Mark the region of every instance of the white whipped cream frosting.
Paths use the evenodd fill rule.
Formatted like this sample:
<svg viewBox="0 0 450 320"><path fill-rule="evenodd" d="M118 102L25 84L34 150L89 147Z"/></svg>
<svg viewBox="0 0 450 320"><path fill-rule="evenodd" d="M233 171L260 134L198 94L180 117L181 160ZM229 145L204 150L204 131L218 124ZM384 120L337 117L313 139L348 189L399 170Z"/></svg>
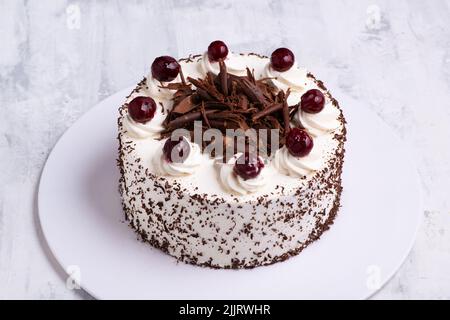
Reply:
<svg viewBox="0 0 450 320"><path fill-rule="evenodd" d="M139 139L143 139L157 136L164 129L162 124L164 120L165 116L162 112L160 106L157 106L154 117L149 121L145 123L140 123L133 120L127 112L123 120L123 124L127 134L131 137Z"/></svg>
<svg viewBox="0 0 450 320"><path fill-rule="evenodd" d="M224 189L228 192L235 194L243 195L256 192L266 185L267 181L267 170L266 165L261 170L258 176L254 178L245 180L234 172L234 165L237 160L243 153L238 153L231 158L227 163L222 163L220 159L216 164L219 170L219 178L222 185Z"/></svg>
<svg viewBox="0 0 450 320"><path fill-rule="evenodd" d="M287 175L295 177L302 177L307 175L322 168L323 164L323 157L320 146L315 145L311 151L307 156L301 157L296 157L291 154L285 146L277 151L274 157L273 164L276 169L280 172Z"/></svg>
<svg viewBox="0 0 450 320"><path fill-rule="evenodd" d="M336 106L333 105L331 101L327 101L325 105L323 110L318 113L308 113L303 111L299 109L295 116L311 135L315 136L315 137L323 135L333 131L339 127L340 123L339 119L340 113Z"/></svg>
<svg viewBox="0 0 450 320"><path fill-rule="evenodd" d="M238 55L234 54L230 52L224 61L226 65L228 73L239 76L243 76L246 75L246 70L247 66L242 58ZM220 71L220 67L218 62L214 62L210 61L209 57L207 52L205 52L202 58L200 63L202 71L206 74L206 73L211 72L217 75Z"/></svg>
<svg viewBox="0 0 450 320"><path fill-rule="evenodd" d="M309 82L307 78L307 73L306 69L298 67L297 62L288 70L283 72L279 72L273 69L269 61L264 68L264 76L271 79L272 83L281 90L287 91L290 87L291 91L297 91L302 92L307 90L305 89L309 86Z"/></svg>
<svg viewBox="0 0 450 320"><path fill-rule="evenodd" d="M200 147L196 144L191 142L187 139L183 138L189 145L189 153L187 158L182 163L172 162L167 161L162 151L162 146L159 152L153 159L153 164L158 173L162 175L175 176L184 176L193 174L198 169L202 162L202 156Z"/></svg>

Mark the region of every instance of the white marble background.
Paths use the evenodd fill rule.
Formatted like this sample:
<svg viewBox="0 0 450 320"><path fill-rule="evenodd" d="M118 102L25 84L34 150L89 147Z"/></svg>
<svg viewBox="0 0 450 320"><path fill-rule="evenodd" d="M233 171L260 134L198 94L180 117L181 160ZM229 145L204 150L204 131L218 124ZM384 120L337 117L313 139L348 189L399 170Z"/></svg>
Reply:
<svg viewBox="0 0 450 320"><path fill-rule="evenodd" d="M154 57L163 54L184 56L192 52L202 52L213 39L224 39L234 51L254 51L268 54L279 45L293 48L300 63L307 66L329 85L357 99L380 116L412 147L419 169L425 199L424 220L414 248L397 274L374 298L450 298L450 16L450 1L312 0L306 1L256 0L114 1L0 0L0 298L75 299L91 297L80 290L67 290L63 272L49 253L38 226L36 204L36 194L39 177L46 158L57 140L69 126L97 102L123 88L134 84L147 72Z"/></svg>

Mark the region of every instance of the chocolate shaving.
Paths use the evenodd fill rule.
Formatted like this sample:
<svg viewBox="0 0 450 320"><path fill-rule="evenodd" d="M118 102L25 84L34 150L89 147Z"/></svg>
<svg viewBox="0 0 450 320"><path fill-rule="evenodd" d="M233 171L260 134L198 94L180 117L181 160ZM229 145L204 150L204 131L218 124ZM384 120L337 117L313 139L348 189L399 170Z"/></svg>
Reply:
<svg viewBox="0 0 450 320"><path fill-rule="evenodd" d="M179 102L178 102L172 110L173 113L184 114L185 114L196 108L196 106L192 101L192 96L186 96Z"/></svg>
<svg viewBox="0 0 450 320"><path fill-rule="evenodd" d="M251 102L256 103L263 105L266 104L266 100L263 93L260 88L253 83L251 79L245 78L239 78L238 83L240 86L245 95L248 97Z"/></svg>
<svg viewBox="0 0 450 320"><path fill-rule="evenodd" d="M269 115L273 113L282 109L283 108L283 104L281 103L275 103L260 111L252 115L252 121L256 121L262 117L268 116Z"/></svg>
<svg viewBox="0 0 450 320"><path fill-rule="evenodd" d="M174 129L183 128L193 132L195 120L203 120L203 130L210 128L219 129L225 137L224 143L229 143L231 138L226 136L226 129L240 129L244 131L250 128L259 129L277 129L281 139L279 147L284 144L284 137L290 129L290 120L299 109L299 105L288 106L287 101L289 90L285 92L274 87L269 78L256 80L253 71L247 68L246 76L238 76L228 73L225 62L221 60L219 61L220 71L218 75L208 73L204 79L187 77L188 85L181 74L181 82L167 84L166 88L176 90L173 100L173 108L168 114L163 124L165 129L161 136L168 137ZM262 144L261 138L257 136L255 141L248 142L261 148Z"/></svg>
<svg viewBox="0 0 450 320"><path fill-rule="evenodd" d="M255 73L251 72L249 68L246 68L247 77L253 84L257 83L255 81L254 74Z"/></svg>
<svg viewBox="0 0 450 320"><path fill-rule="evenodd" d="M205 107L208 109L228 109L230 108L229 104L223 102L215 101L202 101L205 103Z"/></svg>
<svg viewBox="0 0 450 320"><path fill-rule="evenodd" d="M222 90L222 93L225 95L223 96L228 96L228 76L226 66L223 60L221 58L219 62L220 68L219 76Z"/></svg>
<svg viewBox="0 0 450 320"><path fill-rule="evenodd" d="M183 85L187 85L186 82L182 69L181 67L180 69L180 74L181 82Z"/></svg>
<svg viewBox="0 0 450 320"><path fill-rule="evenodd" d="M200 119L202 117L202 113L199 111L195 112L194 112L180 116L181 117L176 118L168 123L167 126L170 129L174 129L182 127L186 124L193 122L196 120ZM207 110L206 112L205 110L205 115L215 112L214 110Z"/></svg>
<svg viewBox="0 0 450 320"><path fill-rule="evenodd" d="M201 104L201 109L202 117L209 129L210 127L211 129L211 126L209 122L208 118L206 114L205 106L205 102L203 100Z"/></svg>
<svg viewBox="0 0 450 320"><path fill-rule="evenodd" d="M289 88L288 90L283 100L284 100L282 106L282 110L284 126L284 133L285 139L290 129L290 125L289 108L287 103L287 99L290 93L290 92Z"/></svg>
<svg viewBox="0 0 450 320"><path fill-rule="evenodd" d="M224 97L223 96L218 90L215 86L213 81L211 81L212 75L208 74L205 80L201 81L202 80L197 80L190 77L188 77L188 81L192 83L196 88L196 91L199 96L204 100L209 101L224 101Z"/></svg>

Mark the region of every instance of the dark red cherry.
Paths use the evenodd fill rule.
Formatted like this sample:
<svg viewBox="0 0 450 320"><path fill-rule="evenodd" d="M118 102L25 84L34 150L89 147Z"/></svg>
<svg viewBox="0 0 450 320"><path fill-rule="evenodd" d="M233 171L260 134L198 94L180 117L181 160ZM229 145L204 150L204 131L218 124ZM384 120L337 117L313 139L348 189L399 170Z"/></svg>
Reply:
<svg viewBox="0 0 450 320"><path fill-rule="evenodd" d="M173 140L170 138L167 139L163 147L163 152L165 159L169 162L178 163L182 163L186 160L189 155L190 151L190 147L189 143L186 138L182 137L178 139Z"/></svg>
<svg viewBox="0 0 450 320"><path fill-rule="evenodd" d="M173 57L167 56L156 57L151 67L152 77L162 82L168 82L174 80L178 75L180 71L180 66L178 62Z"/></svg>
<svg viewBox="0 0 450 320"><path fill-rule="evenodd" d="M254 178L258 176L263 168L264 168L264 164L260 157L258 157L255 155L250 155L249 153L245 153L240 156L236 161L234 167L234 172L245 180Z"/></svg>
<svg viewBox="0 0 450 320"><path fill-rule="evenodd" d="M211 62L212 61L217 61L220 59L224 59L227 57L228 53L228 49L226 45L223 41L217 40L211 43L208 47L208 56Z"/></svg>
<svg viewBox="0 0 450 320"><path fill-rule="evenodd" d="M145 97L141 96L133 99L128 105L128 112L130 116L135 122L144 123L148 122L154 117L157 107L155 101L150 97Z"/></svg>
<svg viewBox="0 0 450 320"><path fill-rule="evenodd" d="M286 141L286 146L288 150L293 156L298 157L303 157L309 154L313 147L313 140L311 136L304 130L297 128L292 128L289 132Z"/></svg>
<svg viewBox="0 0 450 320"><path fill-rule="evenodd" d="M311 113L318 113L323 110L325 103L325 97L323 93L319 90L317 89L311 89L306 92L306 93L302 95L301 100L301 108L304 112Z"/></svg>
<svg viewBox="0 0 450 320"><path fill-rule="evenodd" d="M295 60L295 57L291 50L290 50L286 48L278 48L272 53L271 58L271 64L273 69L277 71L282 72L289 70L293 65Z"/></svg>

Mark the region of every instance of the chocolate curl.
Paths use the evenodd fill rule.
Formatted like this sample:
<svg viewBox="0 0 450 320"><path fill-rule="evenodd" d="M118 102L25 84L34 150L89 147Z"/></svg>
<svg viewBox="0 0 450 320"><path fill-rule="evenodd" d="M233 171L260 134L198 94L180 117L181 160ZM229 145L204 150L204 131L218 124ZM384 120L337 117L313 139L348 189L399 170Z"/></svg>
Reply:
<svg viewBox="0 0 450 320"><path fill-rule="evenodd" d="M204 90L204 87L202 83L201 82L201 81L195 79L190 77L187 78L190 83L194 85L197 89L199 88L203 88Z"/></svg>
<svg viewBox="0 0 450 320"><path fill-rule="evenodd" d="M193 84L196 88L196 93L203 99L207 101L210 100L214 100L212 96L210 95L209 94L200 81L197 80L190 77L187 77L188 81Z"/></svg>
<svg viewBox="0 0 450 320"><path fill-rule="evenodd" d="M201 107L201 109L202 117L209 129L210 127L211 129L211 126L207 117L205 108L205 104L202 100Z"/></svg>
<svg viewBox="0 0 450 320"><path fill-rule="evenodd" d="M283 105L283 117L284 125L285 135L287 136L288 133L290 129L290 122L289 111L288 107L287 102L284 102Z"/></svg>
<svg viewBox="0 0 450 320"><path fill-rule="evenodd" d="M284 129L285 137L286 137L290 129L290 124L289 107L287 103L287 99L290 93L290 92L289 88L284 98L283 104L282 107L283 115Z"/></svg>
<svg viewBox="0 0 450 320"><path fill-rule="evenodd" d="M237 83L233 81L231 81L231 94L232 96L236 96L237 94ZM233 79L230 76L229 74L229 79Z"/></svg>
<svg viewBox="0 0 450 320"><path fill-rule="evenodd" d="M232 111L239 114L254 114L254 113L259 111L259 109L252 107L251 108L245 109L236 109Z"/></svg>
<svg viewBox="0 0 450 320"><path fill-rule="evenodd" d="M223 96L228 96L228 78L226 66L224 61L222 60L224 59L220 59L219 62L220 70L219 75L222 92L225 95Z"/></svg>
<svg viewBox="0 0 450 320"><path fill-rule="evenodd" d="M248 79L246 78L239 78L236 80L238 84L244 92L251 102L258 103L262 105L264 105L266 101L265 100L264 95L260 89Z"/></svg>
<svg viewBox="0 0 450 320"><path fill-rule="evenodd" d="M251 80L250 81L254 84L256 83L253 71L250 71L250 70L248 67L246 68L247 78Z"/></svg>
<svg viewBox="0 0 450 320"><path fill-rule="evenodd" d="M217 112L209 116L208 119L212 127L216 127L220 129L233 128L237 129L238 128L245 130L247 130L249 127L246 122L245 117L241 115L231 111L223 111L221 112Z"/></svg>
<svg viewBox="0 0 450 320"><path fill-rule="evenodd" d="M188 86L181 83L168 83L164 85L160 82L160 86L159 84L158 87L161 88L173 90L183 90L187 88L188 88Z"/></svg>
<svg viewBox="0 0 450 320"><path fill-rule="evenodd" d="M288 97L290 96L291 90L289 87L288 89L285 96L285 101L287 102Z"/></svg>
<svg viewBox="0 0 450 320"><path fill-rule="evenodd" d="M201 111L198 111L183 115L171 121L167 124L167 127L171 129L179 128L185 125L201 118L202 117L202 113ZM205 115L215 112L215 110L205 110Z"/></svg>
<svg viewBox="0 0 450 320"><path fill-rule="evenodd" d="M197 93L203 100L208 101L214 101L214 98L205 90L201 88L197 88Z"/></svg>
<svg viewBox="0 0 450 320"><path fill-rule="evenodd" d="M236 129L240 127L235 123L230 121L224 120L210 120L210 124L215 128L222 129L222 130L229 129Z"/></svg>
<svg viewBox="0 0 450 320"><path fill-rule="evenodd" d="M191 97L193 96L186 96L185 98L180 101L176 103L172 110L173 113L181 114L185 114L191 111L197 107L195 106L197 105L193 104Z"/></svg>
<svg viewBox="0 0 450 320"><path fill-rule="evenodd" d="M209 119L210 123L213 128L215 128L223 130L230 129L241 129L245 131L245 130L249 129L245 122L238 121L234 121L229 119L220 119L214 120L216 119Z"/></svg>
<svg viewBox="0 0 450 320"><path fill-rule="evenodd" d="M181 81L183 85L187 85L186 82L183 72L182 68L180 66L180 75Z"/></svg>
<svg viewBox="0 0 450 320"><path fill-rule="evenodd" d="M273 113L282 109L283 108L283 104L279 103L275 103L277 104L273 104L262 110L252 115L252 121L254 122L261 118L269 115Z"/></svg>
<svg viewBox="0 0 450 320"><path fill-rule="evenodd" d="M208 109L229 109L230 107L227 103L216 101L204 101L205 103L205 107Z"/></svg>

